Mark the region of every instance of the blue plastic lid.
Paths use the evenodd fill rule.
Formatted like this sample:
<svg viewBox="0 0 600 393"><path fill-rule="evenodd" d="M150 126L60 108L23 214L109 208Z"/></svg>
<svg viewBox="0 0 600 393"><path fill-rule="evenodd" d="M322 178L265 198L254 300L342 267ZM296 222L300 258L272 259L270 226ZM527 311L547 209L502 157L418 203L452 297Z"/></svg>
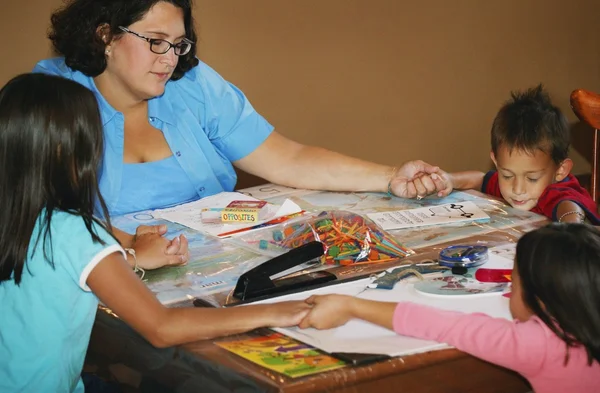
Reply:
<svg viewBox="0 0 600 393"><path fill-rule="evenodd" d="M484 264L488 259L488 249L486 246L476 245L458 245L445 248L439 252L439 264L444 266L453 267L475 267Z"/></svg>

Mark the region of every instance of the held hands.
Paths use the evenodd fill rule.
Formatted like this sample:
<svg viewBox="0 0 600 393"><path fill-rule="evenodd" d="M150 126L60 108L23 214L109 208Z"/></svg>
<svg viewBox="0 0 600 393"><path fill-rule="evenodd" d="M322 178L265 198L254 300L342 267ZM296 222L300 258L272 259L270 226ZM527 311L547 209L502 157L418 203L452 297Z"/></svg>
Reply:
<svg viewBox="0 0 600 393"><path fill-rule="evenodd" d="M156 269L168 265L181 265L186 264L189 258L188 243L187 239L184 235L180 235L171 240L169 240L163 236L167 231L166 225L162 225L148 226L142 225L137 228L133 243L133 248L135 249L138 266L144 269L149 270Z"/></svg>
<svg viewBox="0 0 600 393"><path fill-rule="evenodd" d="M262 307L265 313L265 323L262 323L261 326L276 327L284 327L297 326L307 315L311 308L311 305L304 301L288 301L258 306L256 307Z"/></svg>
<svg viewBox="0 0 600 393"><path fill-rule="evenodd" d="M304 301L312 307L309 312L298 325L302 329L312 327L318 329L328 329L337 327L343 325L353 318L353 306L355 298L343 295L313 295Z"/></svg>
<svg viewBox="0 0 600 393"><path fill-rule="evenodd" d="M437 185L443 185L442 189L437 188L433 192L424 194L418 193L417 198L426 196L435 193L437 190L437 196L441 198L449 195L453 191L455 186L452 178L451 174L448 173L438 168L437 172L430 175L426 173L417 174L413 181L413 182L418 190L422 190L424 188L429 189L423 184L433 182ZM433 178L436 178L435 183ZM426 179L429 178L430 180Z"/></svg>
<svg viewBox="0 0 600 393"><path fill-rule="evenodd" d="M436 166L433 166L421 160L410 161L405 163L393 173L390 182L390 189L393 194L399 197L406 198L416 198L420 199L431 194L435 194L439 197L447 196L453 189L449 175Z"/></svg>
<svg viewBox="0 0 600 393"><path fill-rule="evenodd" d="M314 295L302 301L290 301L254 306L261 309L262 313L257 314L264 316L259 326L276 327L285 327L298 326L302 329L312 327L319 329L327 329L343 325L349 320L353 318L351 311L351 305L354 300L353 297L342 295Z"/></svg>

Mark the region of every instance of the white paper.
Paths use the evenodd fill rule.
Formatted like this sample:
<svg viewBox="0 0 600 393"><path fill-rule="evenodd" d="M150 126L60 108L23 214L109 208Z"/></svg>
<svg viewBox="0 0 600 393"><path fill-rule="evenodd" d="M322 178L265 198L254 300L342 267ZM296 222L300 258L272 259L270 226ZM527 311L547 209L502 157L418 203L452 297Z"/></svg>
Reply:
<svg viewBox="0 0 600 393"><path fill-rule="evenodd" d="M492 269L512 269L514 265L514 259L507 258L499 254L495 254L492 250L494 249L488 249L488 261L479 267L481 268Z"/></svg>
<svg viewBox="0 0 600 393"><path fill-rule="evenodd" d="M516 253L516 247L517 243L513 242L509 242L511 243L507 243L501 244L488 249L488 253L491 258L493 254L494 255L506 259L510 260L510 267L506 267L512 269ZM503 267L497 267L500 268L505 268Z"/></svg>
<svg viewBox="0 0 600 393"><path fill-rule="evenodd" d="M449 347L447 344L418 339L399 335L382 327L360 320L353 320L345 325L334 329L325 330L290 328L278 328L274 330L328 352L380 354L392 356L399 356L430 351ZM371 283L371 278L361 280L320 288L315 290L283 296L255 303L271 303L288 300L303 300L314 294L344 294L372 300L393 302L404 301L409 301L443 309L465 312L481 312L495 317L511 319L507 298L500 293L494 296L476 296L462 298L458 301L450 297L435 298L421 295L413 289L413 280L407 280L397 283L393 290L373 289L364 290L367 284Z"/></svg>
<svg viewBox="0 0 600 393"><path fill-rule="evenodd" d="M271 219L275 218L289 215L297 213L301 211L302 209L294 202L289 199L286 199L283 204L279 207L274 216L269 219Z"/></svg>
<svg viewBox="0 0 600 393"><path fill-rule="evenodd" d="M450 203L441 205L396 211L373 213L367 215L384 230L390 230L425 226L449 224L474 221L479 222L488 222L491 218L474 203L470 201L465 201L458 203Z"/></svg>
<svg viewBox="0 0 600 393"><path fill-rule="evenodd" d="M304 190L297 189L280 185L272 184L264 184L258 186L247 188L239 191L251 197L262 199L285 196L298 193Z"/></svg>
<svg viewBox="0 0 600 393"><path fill-rule="evenodd" d="M172 208L153 211L155 217L181 224L198 231L219 237L228 237L223 235L228 232L251 227L262 224L272 219L297 213L303 210L299 206L287 198L281 206L267 204L268 212L263 220L252 223L234 224L212 223L203 223L201 213L203 208L224 208L230 203L235 200L248 201L257 201L258 199L236 192L224 192L218 194L185 204L179 205Z"/></svg>

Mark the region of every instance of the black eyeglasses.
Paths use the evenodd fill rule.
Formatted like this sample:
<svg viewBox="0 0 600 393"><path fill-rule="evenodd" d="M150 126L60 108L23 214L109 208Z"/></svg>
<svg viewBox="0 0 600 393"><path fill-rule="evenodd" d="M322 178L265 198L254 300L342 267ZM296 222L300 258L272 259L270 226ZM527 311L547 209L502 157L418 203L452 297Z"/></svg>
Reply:
<svg viewBox="0 0 600 393"><path fill-rule="evenodd" d="M137 33L130 30L122 26L119 26L119 29L126 33L130 33L146 41L150 44L150 49L153 53L160 54L164 54L168 52L171 48L174 48L174 53L178 56L182 56L188 54L194 42L184 37L181 42L174 44L166 40L162 39L149 38Z"/></svg>

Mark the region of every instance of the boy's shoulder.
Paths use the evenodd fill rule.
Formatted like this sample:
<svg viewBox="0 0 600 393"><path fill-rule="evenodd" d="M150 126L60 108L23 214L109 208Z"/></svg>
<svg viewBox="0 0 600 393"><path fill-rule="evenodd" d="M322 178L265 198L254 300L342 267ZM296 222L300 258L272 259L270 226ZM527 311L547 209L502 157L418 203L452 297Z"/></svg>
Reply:
<svg viewBox="0 0 600 393"><path fill-rule="evenodd" d="M559 220L556 216L558 204L563 201L571 201L577 204L584 210L586 217L595 225L600 224L600 219L597 213L597 206L589 193L585 188L581 186L576 176L570 174L561 181L552 184L548 186L538 200L538 204L532 211L545 215L555 221Z"/></svg>
<svg viewBox="0 0 600 393"><path fill-rule="evenodd" d="M580 183L576 176L572 174L568 174L565 178L560 181L550 184L545 188L544 193L552 193L557 192L559 193L567 191L572 191L575 195L579 195L583 198L588 199L592 199L589 193Z"/></svg>
<svg viewBox="0 0 600 393"><path fill-rule="evenodd" d="M502 197L499 186L498 179L498 172L495 170L490 170L485 174L482 182L482 186L480 191L486 194L497 197Z"/></svg>

